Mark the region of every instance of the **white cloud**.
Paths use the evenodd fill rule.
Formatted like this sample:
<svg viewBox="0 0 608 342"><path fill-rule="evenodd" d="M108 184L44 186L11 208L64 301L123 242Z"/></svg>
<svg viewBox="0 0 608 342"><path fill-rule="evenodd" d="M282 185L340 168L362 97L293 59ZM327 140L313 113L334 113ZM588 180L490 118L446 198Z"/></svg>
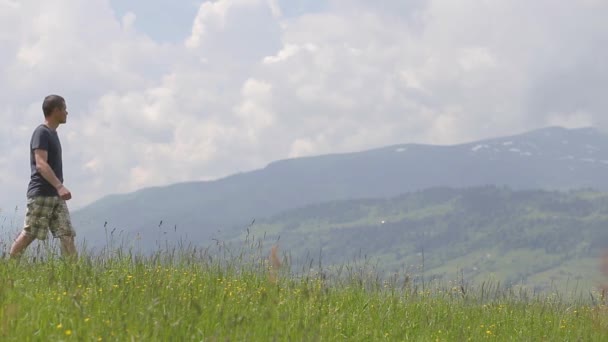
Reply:
<svg viewBox="0 0 608 342"><path fill-rule="evenodd" d="M122 18L122 25L123 29L128 30L132 30L134 26L136 19L136 14L132 12L127 12Z"/></svg>
<svg viewBox="0 0 608 342"><path fill-rule="evenodd" d="M280 18L282 15L282 11L280 7L279 0L266 0L268 1L268 5L270 8L272 13L275 18Z"/></svg>
<svg viewBox="0 0 608 342"><path fill-rule="evenodd" d="M390 144L414 142L449 144L556 124L572 127L591 124L608 127L605 111L608 106L602 91L608 79L606 38L608 3L586 0L556 3L548 0L496 2L466 0L454 1L329 1L327 7L316 4L314 13L288 7L291 2L271 0L220 0L201 3L189 37L180 43L158 43L136 28L140 13L116 16L105 0L15 1L0 1L0 118L11 125L0 125L3 150L0 158L2 191L12 197L0 203L0 207L22 203L29 170L27 148L31 131L42 119L39 103L50 92L66 95L70 112L68 125L59 128L64 146L66 184L74 191L74 206L81 206L105 194L188 180L209 179L262 166L279 158L365 149Z"/></svg>
<svg viewBox="0 0 608 342"><path fill-rule="evenodd" d="M574 128L587 127L592 126L594 122L593 117L589 113L581 112L576 112L572 113L564 114L559 114L553 115L548 117L548 123L553 126L558 126L570 128Z"/></svg>
<svg viewBox="0 0 608 342"><path fill-rule="evenodd" d="M462 69L466 72L470 72L475 70L482 69L492 68L497 66L495 59L490 51L486 48L480 47L474 48L467 48L462 51L460 56L459 63Z"/></svg>
<svg viewBox="0 0 608 342"><path fill-rule="evenodd" d="M281 62L286 60L294 56L300 52L305 51L314 52L317 48L312 44L308 44L301 46L289 44L285 46L279 51L277 55L273 56L268 56L263 59L264 64L269 64Z"/></svg>
<svg viewBox="0 0 608 342"><path fill-rule="evenodd" d="M266 0L220 0L212 2L203 2L194 21L192 32L185 44L190 50L195 50L207 60L222 59L225 63L226 59L235 59L241 62L256 62L264 53L272 51L278 47L279 27L276 19L279 14L277 2Z"/></svg>
<svg viewBox="0 0 608 342"><path fill-rule="evenodd" d="M242 90L242 103L235 109L235 113L241 123L247 131L247 136L251 138L251 143L258 143L258 138L257 133L275 123L275 115L272 110L272 87L270 84L252 79L248 79L245 83Z"/></svg>

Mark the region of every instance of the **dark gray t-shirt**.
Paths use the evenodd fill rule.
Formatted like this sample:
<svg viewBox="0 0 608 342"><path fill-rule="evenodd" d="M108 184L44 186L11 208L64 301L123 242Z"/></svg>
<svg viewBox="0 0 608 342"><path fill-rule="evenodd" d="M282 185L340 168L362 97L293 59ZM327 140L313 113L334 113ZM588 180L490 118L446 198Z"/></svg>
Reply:
<svg viewBox="0 0 608 342"><path fill-rule="evenodd" d="M59 180L63 183L62 160L62 151L60 141L57 132L51 129L42 123L33 132L30 144L30 155L31 177L28 187L27 196L29 198L37 196L57 196L58 194L55 188L36 170L36 166L34 152L35 149L42 149L47 151L48 155L47 162L52 169Z"/></svg>

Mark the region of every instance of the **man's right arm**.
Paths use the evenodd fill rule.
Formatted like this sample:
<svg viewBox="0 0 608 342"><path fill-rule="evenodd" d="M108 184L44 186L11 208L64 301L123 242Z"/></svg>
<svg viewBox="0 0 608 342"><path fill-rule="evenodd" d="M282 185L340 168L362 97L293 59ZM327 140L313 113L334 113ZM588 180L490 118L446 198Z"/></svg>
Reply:
<svg viewBox="0 0 608 342"><path fill-rule="evenodd" d="M34 152L35 159L36 169L42 176L46 180L57 190L60 197L65 200L69 200L71 198L71 194L67 188L65 188L61 182L57 177L55 173L48 163L48 152L43 149L35 149Z"/></svg>

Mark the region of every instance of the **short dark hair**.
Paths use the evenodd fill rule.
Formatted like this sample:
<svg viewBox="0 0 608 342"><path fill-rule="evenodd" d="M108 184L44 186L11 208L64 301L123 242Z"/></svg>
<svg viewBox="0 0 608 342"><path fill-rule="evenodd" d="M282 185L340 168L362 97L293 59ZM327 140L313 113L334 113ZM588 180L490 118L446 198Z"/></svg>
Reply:
<svg viewBox="0 0 608 342"><path fill-rule="evenodd" d="M42 105L43 112L45 117L47 117L52 114L53 111L58 108L62 110L65 106L65 102L64 98L58 95L49 95L45 97L45 98Z"/></svg>

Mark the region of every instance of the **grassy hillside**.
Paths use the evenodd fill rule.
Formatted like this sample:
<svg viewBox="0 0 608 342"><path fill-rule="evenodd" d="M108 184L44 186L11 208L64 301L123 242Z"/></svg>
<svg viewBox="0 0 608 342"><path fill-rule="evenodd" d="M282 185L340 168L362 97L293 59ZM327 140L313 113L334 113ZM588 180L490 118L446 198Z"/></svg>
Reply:
<svg viewBox="0 0 608 342"><path fill-rule="evenodd" d="M240 241L247 234L279 240L281 248L289 253L295 267L317 266L318 260L325 267L357 260L366 260L382 273L407 272L445 280L460 279L476 283L492 279L508 286L517 284L531 286L540 291L553 288L586 290L596 285L602 278L598 268L600 255L608 246L608 194L586 190L566 192L531 191L513 191L506 188L480 187L468 189L437 188L388 199L374 199L330 202L285 212L266 220L260 220L232 241Z"/></svg>
<svg viewBox="0 0 608 342"><path fill-rule="evenodd" d="M371 273L355 268L338 276L292 274L284 270L285 259L273 254L268 258L262 253L242 253L234 259L220 244L217 249L202 251L190 250L164 251L147 258L129 255L128 251L112 250L100 256L84 255L73 264L52 256L31 254L20 262L0 262L0 336L3 341L204 341L263 341L282 340L305 341L338 340L361 341L396 340L429 341L476 341L488 338L499 341L528 340L561 341L602 341L608 331L607 307L597 292L590 297L566 301L556 294L536 295L526 291L507 290L490 284L480 287L471 287L447 282L429 281L416 285L403 274L381 282Z"/></svg>

